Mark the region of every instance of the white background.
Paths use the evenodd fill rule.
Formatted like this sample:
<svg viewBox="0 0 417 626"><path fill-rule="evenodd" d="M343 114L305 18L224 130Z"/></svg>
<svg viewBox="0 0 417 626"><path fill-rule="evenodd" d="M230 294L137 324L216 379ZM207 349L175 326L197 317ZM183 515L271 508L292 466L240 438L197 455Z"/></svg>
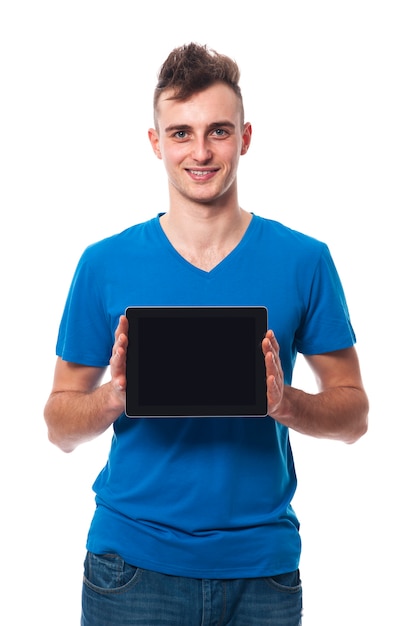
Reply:
<svg viewBox="0 0 417 626"><path fill-rule="evenodd" d="M212 0L208 3L86 0L25 2L17 0L0 4L0 102L2 401L1 497L2 577L1 623L12 625L73 626L79 623L79 606L85 538L94 505L91 484L107 458L108 434L66 456L47 441L42 411L52 383L57 328L75 264L86 245L167 209L164 167L153 155L146 134L152 123L152 97L158 69L172 48L193 40L234 57L240 64L247 119L253 123L253 146L240 163L240 202L245 209L277 220L328 242L344 284L371 406L369 434L354 446L292 435L299 485L295 506L300 518L304 546L301 564L305 599L305 626L337 626L413 623L416 543L414 424L416 420L415 315L416 260L415 245L417 110L416 83L416 24L412 2L386 0L242 2ZM294 383L313 391L314 385L300 358Z"/></svg>

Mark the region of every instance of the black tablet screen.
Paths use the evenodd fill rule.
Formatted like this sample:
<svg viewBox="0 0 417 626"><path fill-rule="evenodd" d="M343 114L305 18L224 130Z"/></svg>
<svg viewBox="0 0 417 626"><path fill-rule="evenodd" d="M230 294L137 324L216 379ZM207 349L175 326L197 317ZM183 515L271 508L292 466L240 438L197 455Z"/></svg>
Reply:
<svg viewBox="0 0 417 626"><path fill-rule="evenodd" d="M126 413L130 416L201 416L266 415L266 396L265 369L261 343L266 331L266 310L262 307L129 307L126 312L129 322L129 344L127 358L127 388Z"/></svg>

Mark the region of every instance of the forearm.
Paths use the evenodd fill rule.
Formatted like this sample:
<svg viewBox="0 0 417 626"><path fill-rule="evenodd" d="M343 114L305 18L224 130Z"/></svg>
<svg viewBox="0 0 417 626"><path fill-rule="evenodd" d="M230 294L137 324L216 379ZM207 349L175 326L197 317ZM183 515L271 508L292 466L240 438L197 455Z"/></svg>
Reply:
<svg viewBox="0 0 417 626"><path fill-rule="evenodd" d="M316 394L310 394L290 386L285 386L281 401L277 407L272 411L274 419L300 433L319 438L325 438L343 441L347 443L353 443L366 433L367 429L368 401L366 394L363 389L354 387L340 387L324 390Z"/></svg>
<svg viewBox="0 0 417 626"><path fill-rule="evenodd" d="M102 385L91 391L86 392L76 391L56 391L51 394L45 407L44 415L48 430L48 436L51 442L56 445L65 452L71 452L80 444L95 438L107 430L110 425L117 419L124 409L124 404L119 394L115 392L113 383L109 382Z"/></svg>

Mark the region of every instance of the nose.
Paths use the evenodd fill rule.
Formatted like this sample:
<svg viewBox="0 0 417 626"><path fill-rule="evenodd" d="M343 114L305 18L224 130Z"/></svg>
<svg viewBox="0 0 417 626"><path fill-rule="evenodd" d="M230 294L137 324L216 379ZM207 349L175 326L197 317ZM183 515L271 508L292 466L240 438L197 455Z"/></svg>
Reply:
<svg viewBox="0 0 417 626"><path fill-rule="evenodd" d="M195 137L193 142L191 155L193 159L197 162L206 162L210 160L212 156L212 153L208 141L206 137Z"/></svg>

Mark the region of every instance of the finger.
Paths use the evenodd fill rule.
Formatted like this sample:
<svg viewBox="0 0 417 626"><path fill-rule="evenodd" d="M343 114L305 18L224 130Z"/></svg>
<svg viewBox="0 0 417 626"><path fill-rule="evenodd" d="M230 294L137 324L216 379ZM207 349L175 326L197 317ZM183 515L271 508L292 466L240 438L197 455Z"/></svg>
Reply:
<svg viewBox="0 0 417 626"><path fill-rule="evenodd" d="M279 354L274 350L268 350L265 355L265 360L266 376L268 381L268 378L274 379L280 390L282 386L283 377L283 373L281 363L279 358Z"/></svg>
<svg viewBox="0 0 417 626"><path fill-rule="evenodd" d="M115 338L116 340L121 336L119 335L123 334L127 336L128 330L128 321L126 316L125 315L121 315L119 319L119 323L116 329L115 334Z"/></svg>
<svg viewBox="0 0 417 626"><path fill-rule="evenodd" d="M279 345L274 333L271 329L269 329L266 334L265 336L270 342L272 349L278 352L279 352Z"/></svg>
<svg viewBox="0 0 417 626"><path fill-rule="evenodd" d="M123 339L124 335L121 335L118 341L116 341L110 361L110 369L112 382L115 388L119 391L124 391L126 387L126 351L122 344L121 346L120 340Z"/></svg>
<svg viewBox="0 0 417 626"><path fill-rule="evenodd" d="M273 351L278 357L279 353L279 345L272 330L268 330L262 342L262 348L265 355L268 351Z"/></svg>
<svg viewBox="0 0 417 626"><path fill-rule="evenodd" d="M272 350L268 350L265 354L265 361L266 373L267 377L270 375L274 376L277 374L278 370L277 366L276 359Z"/></svg>
<svg viewBox="0 0 417 626"><path fill-rule="evenodd" d="M128 341L128 334L127 336L128 328L128 321L125 316L121 316L120 319L119 324L116 329L115 334L115 341L113 345L112 352L113 356L115 354L122 348L125 350L127 349Z"/></svg>
<svg viewBox="0 0 417 626"><path fill-rule="evenodd" d="M126 365L126 356L128 341L127 333L128 323L126 316L121 316L119 324L115 332L115 341L113 345L110 363L112 367L112 376L116 376L120 373L124 374Z"/></svg>
<svg viewBox="0 0 417 626"><path fill-rule="evenodd" d="M270 351L271 353L273 349L272 346L270 339L267 337L265 337L262 341L262 350L265 357Z"/></svg>

